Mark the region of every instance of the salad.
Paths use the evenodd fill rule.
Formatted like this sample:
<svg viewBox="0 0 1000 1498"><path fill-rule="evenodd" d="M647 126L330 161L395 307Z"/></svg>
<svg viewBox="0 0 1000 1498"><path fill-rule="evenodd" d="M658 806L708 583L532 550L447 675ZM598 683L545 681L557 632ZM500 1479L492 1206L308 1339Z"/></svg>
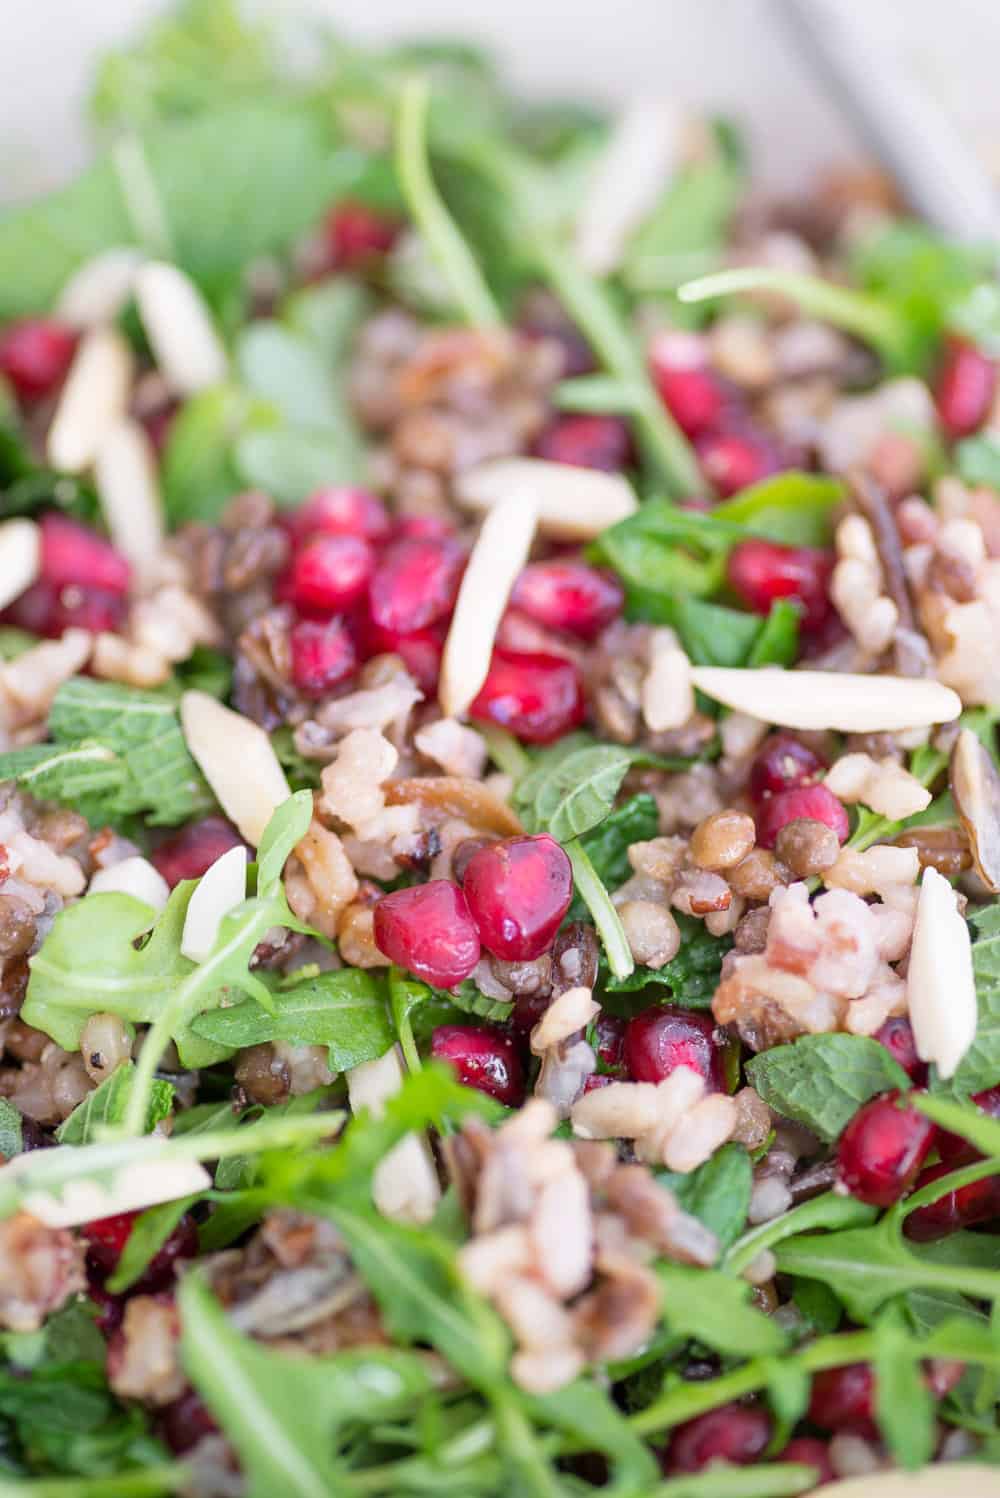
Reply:
<svg viewBox="0 0 1000 1498"><path fill-rule="evenodd" d="M52 1498L401 1498L775 1498L812 1492L984 1498L1000 1492L1000 771L1000 307L995 248L951 244L908 219L880 177L840 174L789 203L756 194L736 129L652 99L610 118L584 104L524 105L472 47L424 41L365 51L319 29L250 21L228 0L188 0L100 68L90 106L100 150L79 181L0 217L0 1495Z"/></svg>

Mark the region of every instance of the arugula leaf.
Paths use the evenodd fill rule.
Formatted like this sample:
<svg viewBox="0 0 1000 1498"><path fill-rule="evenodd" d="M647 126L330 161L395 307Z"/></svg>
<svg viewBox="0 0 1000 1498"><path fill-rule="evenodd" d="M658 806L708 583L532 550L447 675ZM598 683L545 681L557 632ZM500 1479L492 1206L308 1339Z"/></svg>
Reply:
<svg viewBox="0 0 1000 1498"><path fill-rule="evenodd" d="M675 1335L696 1340L729 1356L755 1357L779 1354L787 1344L787 1334L773 1321L750 1305L751 1289L745 1282L719 1271L661 1262L655 1269L663 1290L663 1319L668 1330Z"/></svg>
<svg viewBox="0 0 1000 1498"><path fill-rule="evenodd" d="M673 290L680 282L713 266L714 259L723 251L728 226L743 190L744 176L737 162L719 150L703 162L694 163L678 173L657 208L632 238L621 272L625 281L635 291Z"/></svg>
<svg viewBox="0 0 1000 1498"><path fill-rule="evenodd" d="M119 1294L131 1288L142 1275L197 1198L193 1195L153 1206L142 1212L135 1220L112 1274L107 1281L107 1288L113 1294Z"/></svg>
<svg viewBox="0 0 1000 1498"><path fill-rule="evenodd" d="M730 1249L745 1228L751 1193L753 1173L749 1155L744 1147L734 1142L719 1148L711 1158L688 1175L657 1170L657 1178L670 1189L683 1209L697 1218L716 1234L722 1253Z"/></svg>
<svg viewBox="0 0 1000 1498"><path fill-rule="evenodd" d="M836 1139L860 1105L879 1093L893 1089L908 1090L910 1083L904 1072L880 1043L868 1037L834 1033L803 1036L795 1041L758 1054L747 1063L746 1071L751 1084L774 1111L806 1126L827 1142Z"/></svg>
<svg viewBox="0 0 1000 1498"><path fill-rule="evenodd" d="M293 850L308 830L313 814L313 798L309 791L301 791L294 794L276 808L262 835L257 854L257 891L260 896L271 897L278 891L285 863Z"/></svg>
<svg viewBox="0 0 1000 1498"><path fill-rule="evenodd" d="M5 1161L19 1154L23 1146L23 1122L21 1113L6 1099L0 1099L0 1155Z"/></svg>
<svg viewBox="0 0 1000 1498"><path fill-rule="evenodd" d="M329 484L357 482L363 476L355 445L332 431L286 427L248 430L237 438L233 453L236 468L243 482L263 489L284 506L296 506L319 488Z"/></svg>
<svg viewBox="0 0 1000 1498"><path fill-rule="evenodd" d="M983 486L1000 490L1000 441L990 431L961 440L955 447L955 460L959 475L964 483L974 487Z"/></svg>
<svg viewBox="0 0 1000 1498"><path fill-rule="evenodd" d="M747 658L746 665L751 668L773 665L792 666L798 657L800 613L798 606L792 601L779 599L772 604Z"/></svg>
<svg viewBox="0 0 1000 1498"><path fill-rule="evenodd" d="M833 510L844 498L844 485L839 479L795 470L788 470L759 481L718 505L711 513L712 520L742 527L750 534L790 545L822 546L831 540Z"/></svg>
<svg viewBox="0 0 1000 1498"><path fill-rule="evenodd" d="M682 936L681 946L676 956L658 970L639 966L626 978L610 977L603 984L605 994L613 994L638 992L650 986L664 989L672 1002L689 1008L708 1008L719 983L722 960L731 943L727 938L715 938L706 930L704 922L680 913L674 913Z"/></svg>
<svg viewBox="0 0 1000 1498"><path fill-rule="evenodd" d="M171 424L162 461L161 477L165 514L172 525L178 526L189 520L217 521L228 501L242 488L242 479L234 461L233 448L244 434L273 428L279 419L273 408L232 385L223 384L199 392L186 401Z"/></svg>
<svg viewBox="0 0 1000 1498"><path fill-rule="evenodd" d="M979 1011L976 1036L946 1088L952 1094L963 1097L994 1085L1000 1073L1000 906L994 904L972 913L970 922L973 936L972 957Z"/></svg>
<svg viewBox="0 0 1000 1498"><path fill-rule="evenodd" d="M874 1367L875 1377L875 1414L882 1435L897 1464L914 1471L932 1459L936 1437L934 1399L926 1384L921 1367L903 1355L912 1335L907 1326L902 1305L888 1306L876 1323Z"/></svg>
<svg viewBox="0 0 1000 1498"><path fill-rule="evenodd" d="M128 1098L134 1081L135 1067L131 1061L120 1066L93 1091L87 1095L58 1127L56 1136L60 1143L79 1145L90 1143L96 1138L101 1127L122 1123ZM143 1132L150 1133L159 1122L169 1117L173 1111L174 1086L166 1080L156 1079L152 1088Z"/></svg>

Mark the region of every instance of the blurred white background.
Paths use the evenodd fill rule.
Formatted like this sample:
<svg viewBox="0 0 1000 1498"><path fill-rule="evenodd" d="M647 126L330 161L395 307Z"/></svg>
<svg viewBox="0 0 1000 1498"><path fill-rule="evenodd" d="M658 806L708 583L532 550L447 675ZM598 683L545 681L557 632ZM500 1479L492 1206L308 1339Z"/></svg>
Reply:
<svg viewBox="0 0 1000 1498"><path fill-rule="evenodd" d="M849 127L801 71L767 0L506 0L494 5L458 0L368 0L362 7L344 0L275 0L292 10L311 9L358 36L447 33L486 40L508 62L514 81L531 93L591 94L611 101L637 90L662 92L733 111L748 124L758 172L793 184L814 166L858 151ZM80 115L95 57L164 5L161 0L4 0L0 74L0 196L8 199L61 181L86 158L87 142ZM1000 47L1000 0L841 0L856 8L957 119L970 141L1000 167L1000 94L995 81Z"/></svg>

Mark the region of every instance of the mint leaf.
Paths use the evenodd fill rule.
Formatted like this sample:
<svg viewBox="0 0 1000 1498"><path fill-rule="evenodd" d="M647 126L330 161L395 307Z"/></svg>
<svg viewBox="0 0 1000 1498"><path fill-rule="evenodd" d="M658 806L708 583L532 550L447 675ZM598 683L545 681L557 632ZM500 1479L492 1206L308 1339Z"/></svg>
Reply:
<svg viewBox="0 0 1000 1498"><path fill-rule="evenodd" d="M23 1146L23 1127L22 1114L6 1099L0 1099L0 1156L7 1161L20 1153Z"/></svg>
<svg viewBox="0 0 1000 1498"><path fill-rule="evenodd" d="M619 746L603 745L572 750L568 753L549 751L543 754L533 770L519 782L514 794L514 802L521 810L525 826L532 832L547 831L559 841L565 842L596 827L610 813L619 788L632 762L631 751Z"/></svg>
<svg viewBox="0 0 1000 1498"><path fill-rule="evenodd" d="M732 942L727 938L716 938L707 931L703 921L679 913L675 915L683 940L676 956L659 969L637 967L633 974L621 979L614 977L606 979L603 985L606 994L631 993L650 987L664 989L663 997L674 1003L691 1008L709 1008L719 983L722 960ZM661 995L655 994L650 997L656 1000Z"/></svg>
<svg viewBox="0 0 1000 1498"><path fill-rule="evenodd" d="M134 1081L135 1065L129 1061L120 1066L93 1091L86 1096L60 1125L55 1134L60 1143L80 1145L92 1142L100 1127L121 1123L124 1117L128 1098ZM174 1086L166 1080L155 1079L148 1105L144 1132L151 1132L159 1122L170 1116L173 1108Z"/></svg>
<svg viewBox="0 0 1000 1498"><path fill-rule="evenodd" d="M972 914L970 922L973 936L972 957L979 1011L975 1040L947 1085L947 1090L958 1096L965 1096L995 1085L1000 1073L1000 905L994 904ZM938 1084L937 1090L943 1090L943 1084Z"/></svg>
<svg viewBox="0 0 1000 1498"><path fill-rule="evenodd" d="M893 1089L907 1090L911 1084L905 1073L880 1043L867 1037L831 1033L804 1036L790 1044L778 1046L754 1057L746 1066L747 1077L766 1103L780 1115L805 1125L828 1143L837 1138L860 1105L879 1093Z"/></svg>
<svg viewBox="0 0 1000 1498"><path fill-rule="evenodd" d="M657 1171L657 1178L670 1189L684 1210L697 1218L717 1236L722 1253L730 1248L745 1228L752 1187L752 1166L746 1149L739 1144L729 1143L718 1149L712 1157L695 1170L685 1175L662 1171Z"/></svg>
<svg viewBox="0 0 1000 1498"><path fill-rule="evenodd" d="M164 506L168 520L176 527L191 519L209 523L217 521L229 499L239 491L243 482L233 457L234 446L243 434L275 426L277 414L268 406L232 385L224 384L201 391L186 401L171 424L163 456L161 476Z"/></svg>

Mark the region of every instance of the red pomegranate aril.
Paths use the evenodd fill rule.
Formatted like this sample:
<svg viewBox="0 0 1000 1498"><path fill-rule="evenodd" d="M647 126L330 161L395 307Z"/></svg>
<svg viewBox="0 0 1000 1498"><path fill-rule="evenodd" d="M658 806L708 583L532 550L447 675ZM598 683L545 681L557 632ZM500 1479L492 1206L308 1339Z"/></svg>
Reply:
<svg viewBox="0 0 1000 1498"><path fill-rule="evenodd" d="M936 1142L936 1147L942 1159L954 1165L959 1163L968 1162L980 1157L979 1152L963 1138L948 1131L940 1130ZM1000 1084L972 1095L970 1099L987 1117L1000 1120Z"/></svg>
<svg viewBox="0 0 1000 1498"><path fill-rule="evenodd" d="M198 879L225 853L234 847L242 845L242 840L234 826L221 816L211 816L186 825L150 853L150 860L169 886L173 888L183 880Z"/></svg>
<svg viewBox="0 0 1000 1498"><path fill-rule="evenodd" d="M328 216L326 223L326 235L336 267L343 269L355 269L385 255L391 250L399 234L401 226L398 221L380 213L362 202L347 200L339 204Z"/></svg>
<svg viewBox="0 0 1000 1498"><path fill-rule="evenodd" d="M801 819L819 821L834 831L840 843L845 842L849 834L849 819L843 804L821 783L781 792L762 800L755 815L758 844L766 849L772 849L782 828L790 822Z"/></svg>
<svg viewBox="0 0 1000 1498"><path fill-rule="evenodd" d="M463 890L483 946L495 956L508 961L533 961L549 949L571 901L573 889L572 868L568 857L556 840L544 834L497 841L478 850L470 859L463 877Z"/></svg>
<svg viewBox="0 0 1000 1498"><path fill-rule="evenodd" d="M421 690L429 697L436 691L445 641L445 627L440 623L408 633L382 629L366 618L361 629L362 646L366 655L395 654L399 656Z"/></svg>
<svg viewBox="0 0 1000 1498"><path fill-rule="evenodd" d="M131 1234L138 1212L127 1212L89 1222L81 1228L81 1234L87 1243L87 1257L92 1266L109 1274L114 1269Z"/></svg>
<svg viewBox="0 0 1000 1498"><path fill-rule="evenodd" d="M124 625L128 603L123 594L102 589L89 589L79 583L58 587L44 581L39 581L26 590L3 614L4 621L31 633L49 638L58 638L70 628L83 629L92 633L120 632Z"/></svg>
<svg viewBox="0 0 1000 1498"><path fill-rule="evenodd" d="M609 1071L624 1075L625 1070L624 1045L627 1022L621 1017L602 1011L594 1022L593 1031L593 1045L600 1064Z"/></svg>
<svg viewBox="0 0 1000 1498"><path fill-rule="evenodd" d="M109 1338L120 1328L124 1316L125 1300L123 1296L114 1295L106 1290L101 1280L94 1278L87 1285L87 1296L97 1308L94 1324L105 1338Z"/></svg>
<svg viewBox="0 0 1000 1498"><path fill-rule="evenodd" d="M198 1251L198 1230L192 1218L185 1214L174 1228L131 1288L129 1293L154 1293L167 1287L174 1280L177 1260L194 1258ZM125 1213L88 1223L81 1231L87 1242L87 1263L97 1276L107 1276L115 1269L132 1232L138 1213Z"/></svg>
<svg viewBox="0 0 1000 1498"><path fill-rule="evenodd" d="M511 1037L496 1029L470 1025L444 1025L434 1029L431 1044L431 1055L450 1064L463 1084L488 1094L509 1107L519 1106L524 1097L524 1078L521 1060L514 1042Z"/></svg>
<svg viewBox="0 0 1000 1498"><path fill-rule="evenodd" d="M455 529L452 523L443 516L435 514L410 514L398 516L395 520L393 534L394 539L433 539L438 540L454 536Z"/></svg>
<svg viewBox="0 0 1000 1498"><path fill-rule="evenodd" d="M77 335L73 330L52 319L28 318L10 324L0 331L0 375L7 379L18 397L25 402L35 401L53 393L65 377L76 349Z"/></svg>
<svg viewBox="0 0 1000 1498"><path fill-rule="evenodd" d="M606 1087L616 1080L620 1080L614 1076L609 1074L592 1074L585 1079L583 1088L584 1093Z"/></svg>
<svg viewBox="0 0 1000 1498"><path fill-rule="evenodd" d="M376 559L372 547L360 537L344 535L315 535L295 552L287 577L287 597L302 613L327 615L348 610L364 596L375 571Z"/></svg>
<svg viewBox="0 0 1000 1498"><path fill-rule="evenodd" d="M288 516L289 527L294 543L300 543L317 534L359 537L375 546L387 541L391 532L391 521L385 506L377 496L365 490L348 486L333 486L318 491Z"/></svg>
<svg viewBox="0 0 1000 1498"><path fill-rule="evenodd" d="M901 1101L899 1092L890 1092L872 1099L857 1111L840 1136L837 1149L837 1172L839 1184L858 1200L877 1207L889 1207L901 1198L913 1183L934 1142L935 1127L928 1118Z"/></svg>
<svg viewBox="0 0 1000 1498"><path fill-rule="evenodd" d="M351 632L342 618L335 617L327 621L299 620L289 632L292 680L296 688L308 697L319 698L349 678L357 668L357 652Z"/></svg>
<svg viewBox="0 0 1000 1498"><path fill-rule="evenodd" d="M874 1374L871 1366L865 1363L857 1363L821 1371L813 1376L808 1414L809 1420L821 1429L830 1432L848 1431L866 1436L874 1431Z"/></svg>
<svg viewBox="0 0 1000 1498"><path fill-rule="evenodd" d="M218 1431L219 1427L197 1392L190 1390L161 1410L159 1422L159 1429L165 1443L174 1455L181 1456L192 1449L204 1437Z"/></svg>
<svg viewBox="0 0 1000 1498"><path fill-rule="evenodd" d="M903 1069L912 1081L922 1084L926 1081L928 1070L926 1063L922 1062L917 1053L915 1039L910 1021L904 1016L896 1016L886 1020L874 1034L873 1038L885 1047L893 1058Z"/></svg>
<svg viewBox="0 0 1000 1498"><path fill-rule="evenodd" d="M130 565L111 543L89 528L64 515L48 512L40 521L41 552L40 557L40 578L58 589L71 585L120 594L127 594L130 578Z"/></svg>
<svg viewBox="0 0 1000 1498"><path fill-rule="evenodd" d="M935 1201L908 1214L904 1222L904 1235L913 1241L930 1242L946 1237L960 1229L973 1227L1000 1217L1000 1178L987 1177L941 1196ZM941 1163L922 1172L916 1182L915 1189L920 1189L953 1172L955 1164L949 1161Z"/></svg>
<svg viewBox="0 0 1000 1498"><path fill-rule="evenodd" d="M747 606L755 612L766 615L774 602L785 598L802 604L802 630L808 634L821 629L830 610L829 585L833 563L832 553L817 548L793 547L762 539L749 539L734 547L727 561L727 582Z"/></svg>
<svg viewBox="0 0 1000 1498"><path fill-rule="evenodd" d="M699 1472L721 1463L738 1466L750 1465L761 1457L771 1439L772 1422L765 1409L730 1403L709 1411L677 1426L662 1460L663 1468L667 1475Z"/></svg>
<svg viewBox="0 0 1000 1498"><path fill-rule="evenodd" d="M628 466L631 456L632 443L629 428L622 418L608 415L570 414L555 417L536 439L533 450L536 457L549 461L609 472L617 472Z"/></svg>
<svg viewBox="0 0 1000 1498"><path fill-rule="evenodd" d="M684 333L668 333L654 340L649 353L650 373L662 400L673 418L686 435L693 438L704 434L718 424L726 405L726 394L719 376L708 366L705 345L698 336Z"/></svg>
<svg viewBox="0 0 1000 1498"><path fill-rule="evenodd" d="M778 733L767 737L752 763L749 778L750 797L757 803L774 794L812 784L827 767L826 762L810 748L788 734Z"/></svg>
<svg viewBox="0 0 1000 1498"><path fill-rule="evenodd" d="M935 386L934 395L940 421L948 437L954 440L972 434L984 424L991 410L997 383L997 363L972 344L960 338L952 338L948 341Z"/></svg>
<svg viewBox="0 0 1000 1498"><path fill-rule="evenodd" d="M481 950L479 934L461 889L449 880L435 880L425 884L397 890L383 896L374 909L374 933L377 946L392 961L435 987L448 988L456 986L469 976L479 961Z"/></svg>
<svg viewBox="0 0 1000 1498"><path fill-rule="evenodd" d="M556 560L528 564L518 579L510 597L512 605L546 628L560 630L589 641L621 614L624 604L624 591L618 579L611 573L574 560Z"/></svg>
<svg viewBox="0 0 1000 1498"><path fill-rule="evenodd" d="M425 628L450 614L454 606L466 560L465 550L451 538L416 537L394 541L383 553L372 579L369 596L372 619L382 628L407 634Z"/></svg>
<svg viewBox="0 0 1000 1498"><path fill-rule="evenodd" d="M761 440L736 432L713 432L697 439L695 446L702 471L715 491L723 498L727 498L758 482L781 468L782 464L770 446Z"/></svg>
<svg viewBox="0 0 1000 1498"><path fill-rule="evenodd" d="M715 1091L723 1086L722 1049L714 1039L715 1026L711 1016L674 1006L655 1005L640 1012L627 1022L623 1045L623 1057L629 1076L633 1081L658 1083L666 1079L678 1066L686 1066L697 1073Z"/></svg>
<svg viewBox="0 0 1000 1498"><path fill-rule="evenodd" d="M818 1474L816 1487L834 1481L836 1475L831 1462L827 1443L816 1437L801 1436L793 1438L783 1450L777 1460L783 1463L808 1465L814 1467Z"/></svg>
<svg viewBox="0 0 1000 1498"><path fill-rule="evenodd" d="M468 711L475 721L496 723L525 742L547 744L561 737L584 721L585 701L580 671L575 663L563 657L539 653L523 653L495 649L486 681Z"/></svg>

